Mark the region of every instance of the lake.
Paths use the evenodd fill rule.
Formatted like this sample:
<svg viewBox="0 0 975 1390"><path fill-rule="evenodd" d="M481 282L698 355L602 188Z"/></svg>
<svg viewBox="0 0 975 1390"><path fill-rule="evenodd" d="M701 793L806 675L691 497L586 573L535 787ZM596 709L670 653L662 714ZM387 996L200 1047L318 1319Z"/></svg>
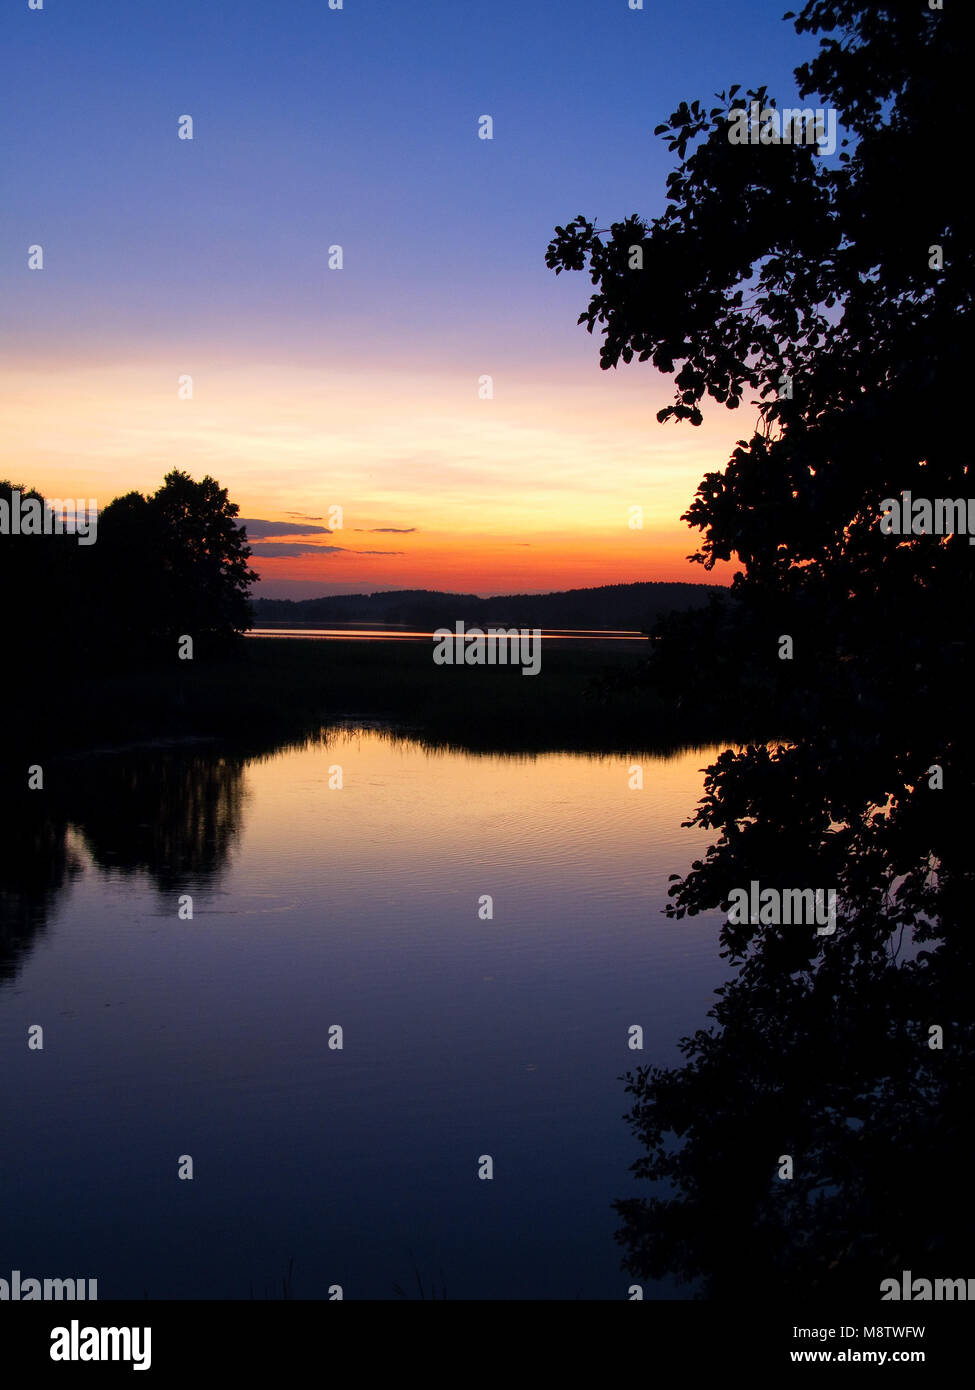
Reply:
<svg viewBox="0 0 975 1390"><path fill-rule="evenodd" d="M625 1299L632 1279L620 1271L613 1200L649 1190L627 1171L638 1155L620 1074L638 1065L678 1062L678 1038L700 1026L728 969L718 956L719 913L672 922L662 914L670 874L685 872L709 836L680 827L694 809L713 748L664 756L478 755L437 751L374 729L338 731L306 745L248 759L197 748L140 751L62 763L48 775L53 822L24 831L21 872L5 903L17 924L0 977L0 1106L8 1124L0 1164L5 1201L0 1276L97 1278L99 1298L324 1298L338 1284L347 1298L420 1297L416 1279L453 1299ZM686 1296L686 1291L646 1283L646 1296ZM644 1050L629 1050L628 1029L644 1028ZM28 1048L28 1028L40 1024L44 1050ZM177 1177L182 1155L193 1158L192 1181ZM643 790L628 787L633 763L642 766ZM477 1177L490 1155L494 1177Z"/></svg>
<svg viewBox="0 0 975 1390"><path fill-rule="evenodd" d="M401 624L376 624L366 625L350 623L327 628L309 626L293 627L282 625L250 628L245 635L249 639L283 638L320 641L407 642L432 642L439 631L454 631L454 627L437 630L432 629L416 630ZM623 643L626 650L644 651L651 640L646 634L633 630L537 628L522 631L535 631L549 648L575 643L596 648L605 643Z"/></svg>

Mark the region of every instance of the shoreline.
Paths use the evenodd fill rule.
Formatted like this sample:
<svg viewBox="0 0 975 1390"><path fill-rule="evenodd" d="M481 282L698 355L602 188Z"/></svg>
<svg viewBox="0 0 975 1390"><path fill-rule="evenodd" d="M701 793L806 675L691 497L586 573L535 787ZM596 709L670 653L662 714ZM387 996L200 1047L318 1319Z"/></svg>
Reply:
<svg viewBox="0 0 975 1390"><path fill-rule="evenodd" d="M36 681L34 690L2 694L8 729L17 730L14 751L7 739L2 762L36 763L44 758L226 746L234 751L279 747L336 727L378 728L436 746L487 752L578 752L639 755L670 748L771 741L764 712L736 710L720 699L690 706L690 692L675 703L652 689L647 658L622 649L623 642L598 649L578 643L548 648L538 678L528 681L512 666L437 666L425 644L330 640L324 642L269 637L241 644L237 652L207 661L173 662L150 669L72 672L58 680Z"/></svg>

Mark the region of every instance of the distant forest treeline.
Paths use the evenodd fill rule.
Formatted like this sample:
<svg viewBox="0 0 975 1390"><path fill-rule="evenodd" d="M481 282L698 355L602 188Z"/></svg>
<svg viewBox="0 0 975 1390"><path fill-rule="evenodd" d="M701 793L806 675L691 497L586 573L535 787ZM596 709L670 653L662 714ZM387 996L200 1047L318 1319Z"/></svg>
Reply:
<svg viewBox="0 0 975 1390"><path fill-rule="evenodd" d="M725 592L721 586L696 583L645 582L611 585L540 594L515 594L482 598L475 595L417 589L365 594L338 595L306 600L252 599L254 625L330 626L336 623L408 624L422 629L453 625L459 619L466 625L520 627L621 629L648 632L659 619L672 612L703 608L713 594Z"/></svg>

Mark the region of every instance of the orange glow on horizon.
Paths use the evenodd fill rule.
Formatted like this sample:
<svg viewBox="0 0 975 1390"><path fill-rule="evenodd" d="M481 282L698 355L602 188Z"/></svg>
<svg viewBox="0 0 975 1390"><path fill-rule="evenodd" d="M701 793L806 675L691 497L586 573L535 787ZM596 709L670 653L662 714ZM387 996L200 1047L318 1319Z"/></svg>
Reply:
<svg viewBox="0 0 975 1390"><path fill-rule="evenodd" d="M132 489L150 494L172 468L217 478L244 517L291 527L276 537L265 523L250 562L265 586L293 584L299 593L425 588L480 594L539 592L647 581L728 583L736 567L725 563L710 571L688 560L702 537L680 520L705 473L722 469L741 433L741 419L717 408L699 429L658 425L654 413L669 397L669 384L651 372L600 373L588 362L569 362L558 372L522 367L499 373L494 400L478 400L475 380L443 363L275 364L204 360L194 365L192 400L179 400L176 383L188 364L166 360L59 365L57 371L10 361L5 367L5 474L52 497L96 497L100 506ZM330 508L342 507L342 529L329 526ZM643 526L631 530L634 509L639 509Z"/></svg>
<svg viewBox="0 0 975 1390"><path fill-rule="evenodd" d="M253 555L250 566L262 577L254 592L258 597L266 583L283 580L357 587L360 580L363 592L382 588L427 589L487 595L524 592L541 592L651 581L729 584L736 568L730 564L719 564L710 572L687 559L695 538L688 533L685 541L650 537L638 532L617 537L602 535L581 552L577 543L536 541L523 545L484 538L455 538L441 548L420 541L409 550L408 582L403 582L404 557L330 555L273 558Z"/></svg>

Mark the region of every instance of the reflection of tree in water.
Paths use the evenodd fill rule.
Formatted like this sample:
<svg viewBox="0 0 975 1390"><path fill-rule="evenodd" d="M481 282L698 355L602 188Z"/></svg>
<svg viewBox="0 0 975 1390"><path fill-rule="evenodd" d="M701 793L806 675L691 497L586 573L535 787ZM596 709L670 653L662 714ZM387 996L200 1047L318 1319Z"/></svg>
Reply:
<svg viewBox="0 0 975 1390"><path fill-rule="evenodd" d="M80 870L78 858L69 846L66 825L63 820L50 818L38 795L25 789L18 797L6 797L9 817L0 840L0 981L13 978L22 959L46 924L61 891Z"/></svg>
<svg viewBox="0 0 975 1390"><path fill-rule="evenodd" d="M632 1080L634 1128L648 1149L637 1171L663 1185L649 1199L618 1202L628 1269L640 1277L676 1275L720 1296L859 1289L877 1299L880 1280L908 1268L938 1277L969 1277L972 1204L960 1138L972 1065L970 909L974 884L966 831L973 763L970 694L975 678L971 623L975 600L971 518L945 525L945 511L971 496L971 466L950 401L964 399L974 308L971 215L940 130L964 118L975 23L972 6L927 7L851 0L807 0L793 27L820 40L795 73L798 93L840 120L843 150L832 167L779 140L745 154L730 137L729 111L776 104L770 88L731 88L712 109L684 101L659 128L678 164L667 179L668 209L648 223L635 215L600 228L583 215L557 230L546 257L554 271L589 272L595 290L579 322L600 333L604 369L639 358L674 378L675 401L657 416L701 424L708 399L732 407L759 399L759 423L718 472L708 472L683 519L702 533L697 561L740 563L731 591L692 620L678 614L656 633L646 676L650 689L710 718L720 707L766 713L770 736L787 731L793 747L774 757L759 749L725 755L711 774L697 822L722 838L676 889L677 912L728 906L732 888L838 888L842 911L835 937L817 937L815 926L725 926L722 940L738 971L712 1012L716 1027L685 1041L683 1067L642 1069ZM906 227L896 215L906 166L925 169L925 198ZM928 1048L928 1026L944 1027L944 1051ZM792 1155L795 1178L779 1180L776 1161ZM928 785L933 764L944 764L944 789ZM936 88L957 105L930 102Z"/></svg>
<svg viewBox="0 0 975 1390"><path fill-rule="evenodd" d="M161 893L207 885L224 867L242 821L244 757L154 752L49 766L44 791L23 792L0 842L0 980L12 978L39 931L45 926L63 889L82 866L70 843L72 829L80 833L97 866L126 875L147 874Z"/></svg>
<svg viewBox="0 0 975 1390"><path fill-rule="evenodd" d="M98 866L126 874L147 873L162 892L206 882L222 869L240 827L243 804L243 758L208 754L155 754L114 759L105 763L87 785L80 811L72 816Z"/></svg>
<svg viewBox="0 0 975 1390"><path fill-rule="evenodd" d="M628 1119L647 1152L633 1171L662 1185L656 1195L617 1202L626 1270L640 1279L676 1277L714 1298L857 1292L878 1299L880 1281L908 1269L926 1277L968 1277L974 1207L966 1161L975 1053L970 987L975 957L970 922L975 875L968 840L965 795L973 771L958 757L906 759L890 748L851 739L844 750L819 761L810 742L791 749L726 752L709 772L697 822L721 831L720 841L674 890L674 915L723 903L734 886L838 888L840 909L835 935L818 937L815 926L725 925L720 939L738 972L711 1013L717 1026L683 1041L681 1068L641 1068L627 1079L634 1104ZM888 769L916 764L914 779L877 779L878 759ZM944 790L930 789L926 767L943 762ZM779 1158L788 1153L795 1164L791 1182L778 1177ZM933 1024L944 1029L943 1051L928 1046Z"/></svg>

